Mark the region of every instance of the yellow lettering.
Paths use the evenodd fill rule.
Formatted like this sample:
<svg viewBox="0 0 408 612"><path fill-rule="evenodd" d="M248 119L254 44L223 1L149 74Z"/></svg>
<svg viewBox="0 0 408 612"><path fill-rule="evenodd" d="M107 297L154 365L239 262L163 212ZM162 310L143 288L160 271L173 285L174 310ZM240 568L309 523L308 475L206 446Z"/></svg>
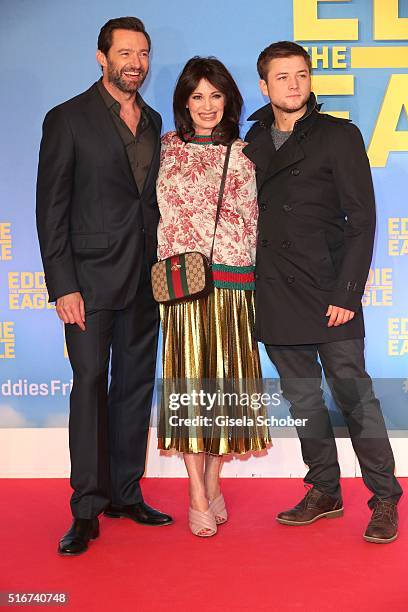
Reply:
<svg viewBox="0 0 408 612"><path fill-rule="evenodd" d="M400 115L403 109L408 109L408 74L393 74L390 79L376 124L367 153L372 167L385 167L388 159L389 153L393 151L408 151L408 131L397 131L396 129Z"/></svg>
<svg viewBox="0 0 408 612"><path fill-rule="evenodd" d="M320 74L312 76L312 86L313 90L316 95L354 95L354 75L332 75Z"/></svg>
<svg viewBox="0 0 408 612"><path fill-rule="evenodd" d="M396 340L389 340L388 343L388 352L390 356L399 356L398 343L398 341Z"/></svg>
<svg viewBox="0 0 408 612"><path fill-rule="evenodd" d="M0 360L1 358L8 359L15 358L14 346L14 342L8 342L0 344Z"/></svg>
<svg viewBox="0 0 408 612"><path fill-rule="evenodd" d="M11 223L0 223L0 240L5 240L10 241L11 239Z"/></svg>
<svg viewBox="0 0 408 612"><path fill-rule="evenodd" d="M369 285L379 286L383 286L388 284L392 284L392 268L376 268L374 269L370 269L367 281Z"/></svg>
<svg viewBox="0 0 408 612"><path fill-rule="evenodd" d="M400 218L394 218L390 217L388 220L388 228L389 234L399 234L400 232L399 227L400 229Z"/></svg>
<svg viewBox="0 0 408 612"><path fill-rule="evenodd" d="M389 318L388 321L388 329L389 335L393 336L398 334L399 328L399 319L397 318Z"/></svg>
<svg viewBox="0 0 408 612"><path fill-rule="evenodd" d="M42 293L38 294L35 294L31 297L33 298L32 303L32 308L35 309L45 309L46 307L46 294Z"/></svg>
<svg viewBox="0 0 408 612"><path fill-rule="evenodd" d="M45 278L44 272L35 272L35 285L37 289L46 289Z"/></svg>
<svg viewBox="0 0 408 612"><path fill-rule="evenodd" d="M15 294L13 293L9 294L9 309L20 309L22 310L27 309L36 309L40 310L47 309L52 309L56 307L52 304L48 304L48 296L46 292L33 293L29 292L30 293L25 293Z"/></svg>
<svg viewBox="0 0 408 612"><path fill-rule="evenodd" d="M403 46L370 46L366 47L356 46L351 48L350 53L350 63L352 69L361 68L365 69L370 68L406 68L408 61L408 48Z"/></svg>
<svg viewBox="0 0 408 612"><path fill-rule="evenodd" d="M329 114L329 115L341 118L348 119L350 118L350 114L349 111L333 111L332 110L325 112L321 111L323 115L324 114Z"/></svg>
<svg viewBox="0 0 408 612"><path fill-rule="evenodd" d="M316 96L323 95L354 95L354 75L331 75L320 74L318 75L312 75L312 88ZM349 118L349 111L331 111L331 110L326 113L335 116L345 118Z"/></svg>
<svg viewBox="0 0 408 612"><path fill-rule="evenodd" d="M19 298L18 294L9 294L9 308L12 309L19 309Z"/></svg>
<svg viewBox="0 0 408 612"><path fill-rule="evenodd" d="M392 306L392 288L388 288L390 289L384 289L382 295L382 305L385 306Z"/></svg>
<svg viewBox="0 0 408 612"><path fill-rule="evenodd" d="M19 273L17 272L8 272L9 289L18 289L19 287Z"/></svg>
<svg viewBox="0 0 408 612"><path fill-rule="evenodd" d="M11 252L11 244L1 244L0 242L0 260L4 261L8 261L12 259Z"/></svg>
<svg viewBox="0 0 408 612"><path fill-rule="evenodd" d="M395 239L390 239L388 242L388 254L391 256L398 256L399 254L399 241Z"/></svg>
<svg viewBox="0 0 408 612"><path fill-rule="evenodd" d="M329 51L328 47L323 47L320 51L317 47L313 47L311 55L312 61L312 69L319 68L329 68ZM319 62L321 62L321 66L319 66Z"/></svg>
<svg viewBox="0 0 408 612"><path fill-rule="evenodd" d="M373 6L374 12L374 32L373 34L374 40L404 40L408 39L408 18L400 18L399 13L398 0L374 0Z"/></svg>
<svg viewBox="0 0 408 612"><path fill-rule="evenodd" d="M387 289L375 289L367 290L363 296L362 303L364 307L370 306L392 306L392 288Z"/></svg>
<svg viewBox="0 0 408 612"><path fill-rule="evenodd" d="M346 58L346 54L347 48L345 47L340 47L334 46L332 49L332 67L335 69L343 69L347 68Z"/></svg>
<svg viewBox="0 0 408 612"><path fill-rule="evenodd" d="M0 339L4 341L11 340L15 341L14 340L14 324L15 323L6 321L1 323L0 324Z"/></svg>
<svg viewBox="0 0 408 612"><path fill-rule="evenodd" d="M22 310L27 308L32 309L33 307L33 303L30 294L23 294L22 297L20 307ZM33 295L33 299L35 296L36 295Z"/></svg>
<svg viewBox="0 0 408 612"><path fill-rule="evenodd" d="M408 340L404 340L401 344L401 346L399 354L401 356L406 354L407 352L408 354Z"/></svg>
<svg viewBox="0 0 408 612"><path fill-rule="evenodd" d="M342 40L358 40L358 30L359 24L358 19L318 19L318 6L320 2L332 2L335 0L293 0L293 7L294 33L294 40L301 41L312 41L317 40L321 41ZM351 0L337 0L337 2L348 2Z"/></svg>
<svg viewBox="0 0 408 612"><path fill-rule="evenodd" d="M381 272L381 284L383 285L392 284L392 268L383 268Z"/></svg>
<svg viewBox="0 0 408 612"><path fill-rule="evenodd" d="M28 289L33 288L35 287L34 274L30 272L22 272L21 275L20 285L22 289Z"/></svg>

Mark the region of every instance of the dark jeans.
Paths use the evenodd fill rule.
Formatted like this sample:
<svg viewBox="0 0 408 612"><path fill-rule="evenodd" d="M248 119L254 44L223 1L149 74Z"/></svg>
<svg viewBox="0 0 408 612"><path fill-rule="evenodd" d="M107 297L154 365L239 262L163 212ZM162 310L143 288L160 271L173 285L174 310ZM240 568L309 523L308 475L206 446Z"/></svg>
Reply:
<svg viewBox="0 0 408 612"><path fill-rule="evenodd" d="M86 331L82 332L77 325L66 325L66 342L73 373L73 387L70 399L69 433L71 464L71 485L74 490L71 500L71 509L74 517L89 518L97 516L110 503L129 505L143 500L139 482L144 472L147 441L155 373L158 326L158 309L152 297L149 277L147 272L140 282L136 299L128 308L121 310L101 310L86 314ZM111 363L111 382L108 390L108 375L109 363Z"/></svg>
<svg viewBox="0 0 408 612"><path fill-rule="evenodd" d="M403 492L394 474L394 459L379 402L374 395L371 379L365 370L364 339L354 339L314 345L280 346L266 345L266 351L279 373L283 395L291 404L291 413L294 418L308 419L306 426L297 428L304 462L310 467L304 482L314 485L319 491L340 499L340 472L334 435L327 408L324 402L322 388L322 368L336 404L341 410L349 431L354 450L360 463L363 479L366 485L373 494L369 506L377 498L397 502ZM322 365L318 361L318 354Z"/></svg>

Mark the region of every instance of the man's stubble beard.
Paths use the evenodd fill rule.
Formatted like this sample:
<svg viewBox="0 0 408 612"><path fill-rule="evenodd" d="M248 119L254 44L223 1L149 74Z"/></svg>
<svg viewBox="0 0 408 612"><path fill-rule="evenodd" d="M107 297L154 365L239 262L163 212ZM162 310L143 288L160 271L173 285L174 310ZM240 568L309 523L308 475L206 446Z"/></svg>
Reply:
<svg viewBox="0 0 408 612"><path fill-rule="evenodd" d="M286 113L288 114L295 113L299 111L304 107L307 106L307 103L310 97L310 92L308 95L304 97L302 101L295 107L287 107L283 105L279 104L277 104L272 101L273 106L281 111Z"/></svg>
<svg viewBox="0 0 408 612"><path fill-rule="evenodd" d="M134 83L130 82L126 82L122 77L122 73L125 69L129 71L133 69L128 66L125 67L120 70L117 69L112 63L108 62L107 69L107 73L108 81L117 88L124 93L136 93L143 83L147 75L147 72L144 72L141 80Z"/></svg>

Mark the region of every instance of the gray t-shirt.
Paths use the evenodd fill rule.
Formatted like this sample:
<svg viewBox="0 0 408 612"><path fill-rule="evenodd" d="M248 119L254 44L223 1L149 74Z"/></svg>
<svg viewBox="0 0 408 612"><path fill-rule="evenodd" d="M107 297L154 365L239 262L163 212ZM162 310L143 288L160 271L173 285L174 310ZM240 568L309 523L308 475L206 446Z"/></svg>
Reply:
<svg viewBox="0 0 408 612"><path fill-rule="evenodd" d="M274 124L271 127L271 133L275 148L276 148L277 151L288 139L291 135L293 131L281 131L276 128Z"/></svg>

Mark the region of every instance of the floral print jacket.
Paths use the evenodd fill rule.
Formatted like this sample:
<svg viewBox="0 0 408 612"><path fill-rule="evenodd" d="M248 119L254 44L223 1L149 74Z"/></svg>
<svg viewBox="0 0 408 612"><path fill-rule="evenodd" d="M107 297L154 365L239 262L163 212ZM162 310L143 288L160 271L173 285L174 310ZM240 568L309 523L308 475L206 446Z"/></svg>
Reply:
<svg viewBox="0 0 408 612"><path fill-rule="evenodd" d="M177 254L197 250L209 258L214 231L216 211L226 149L223 145L204 144L191 142L184 143L175 132L169 132L162 137L161 161L157 184L157 196L161 217L158 229L158 260ZM223 272L230 273L229 280L234 279L231 275L253 273L255 261L257 222L258 215L255 170L253 163L243 154L242 150L246 143L238 138L232 146L224 193L216 235L213 256L214 269ZM221 280L218 286L231 286L224 278L224 285Z"/></svg>

